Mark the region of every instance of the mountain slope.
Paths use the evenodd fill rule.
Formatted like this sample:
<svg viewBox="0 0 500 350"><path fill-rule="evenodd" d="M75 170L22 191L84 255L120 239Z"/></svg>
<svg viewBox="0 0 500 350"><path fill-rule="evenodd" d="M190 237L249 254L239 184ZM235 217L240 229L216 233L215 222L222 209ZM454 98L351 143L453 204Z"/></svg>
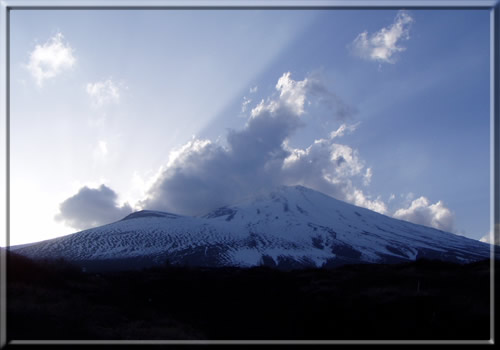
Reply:
<svg viewBox="0 0 500 350"><path fill-rule="evenodd" d="M131 214L120 221L114 223L26 246L10 247L12 251L34 258L64 258L84 266L116 268L141 267L168 262L176 264L207 266L251 266L264 264L286 268L332 266L349 263L381 263L407 261L424 257L463 263L490 258L490 245L481 242L431 228L399 220L337 200L321 193L301 186L288 187L284 186L273 191L255 196L232 206L219 208L201 217L191 217L155 211L142 211Z"/></svg>

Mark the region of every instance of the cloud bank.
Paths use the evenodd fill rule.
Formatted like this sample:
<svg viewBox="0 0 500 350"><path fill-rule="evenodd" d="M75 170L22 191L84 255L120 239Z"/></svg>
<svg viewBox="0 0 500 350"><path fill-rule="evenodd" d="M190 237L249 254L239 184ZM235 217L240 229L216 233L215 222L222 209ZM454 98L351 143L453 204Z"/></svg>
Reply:
<svg viewBox="0 0 500 350"><path fill-rule="evenodd" d="M232 203L255 192L271 189L279 185L291 185L300 184L323 192L345 200L351 200L386 213L386 208L380 201L372 200L353 185L352 178L358 176L362 180L364 165L356 151L348 146L336 143L336 139L346 132L353 131L357 125L348 126L344 124L334 131L326 138L317 140L305 149L290 147L288 140L304 123L307 102L313 100L328 107L332 118L342 120L350 116L351 109L319 80L312 76L299 81L293 80L289 71L280 77L276 85L276 95L266 100L261 100L251 111L248 121L242 130L230 130L227 135L225 147L209 140L194 139L171 153L169 163L148 192L146 199L139 205L144 208L175 212L188 215L201 215L214 208Z"/></svg>
<svg viewBox="0 0 500 350"><path fill-rule="evenodd" d="M77 194L67 199L60 204L60 213L56 215L55 220L63 223L68 226L78 230L81 230L110 223L121 219L132 212L131 206L127 203L120 207L116 202L118 196L112 189L102 184L99 188L93 189L86 186L80 189Z"/></svg>
<svg viewBox="0 0 500 350"><path fill-rule="evenodd" d="M410 27L414 20L406 11L399 11L395 19L393 24L388 27L384 27L377 32L370 35L365 31L359 34L354 40L351 45L353 53L362 58L368 60L376 61L380 63L395 63L395 54L406 50L406 48L398 45L402 40L407 40L411 37L409 35Z"/></svg>
<svg viewBox="0 0 500 350"><path fill-rule="evenodd" d="M241 130L229 130L223 143L193 137L190 141L170 153L168 162L147 182L149 190L140 193L145 196L135 204L137 208L164 211L187 215L202 215L216 208L232 204L245 197L283 185L302 185L319 191L341 200L391 216L386 204L379 196L374 198L359 187L369 187L373 174L373 167L367 167L355 149L338 141L345 135L354 132L360 125L343 123L336 129L328 133L326 137L315 140L306 147L292 147L289 139L310 120L309 107L322 104L331 118L339 122L352 117L353 110L314 76L309 76L302 80L293 80L289 71L280 77L275 87L276 91L274 95L260 102L250 110L246 124ZM121 219L133 210L128 204L120 207L116 204L117 194L103 184L99 189L82 188L76 195L61 203L57 219L78 230L107 223ZM441 201L431 204L425 196L414 200L411 193L407 200L413 200L409 206L395 211L392 215L396 218L448 231L453 231L453 214ZM99 143L99 154L105 154L107 150L106 143ZM141 188L147 183L140 178ZM396 199L393 194L388 201Z"/></svg>
<svg viewBox="0 0 500 350"><path fill-rule="evenodd" d="M403 220L409 221L414 223L433 227L441 230L450 232L454 230L454 217L452 212L444 205L442 201L439 201L433 204L425 197L422 196L414 200L413 200L408 208L401 208L394 213L393 217Z"/></svg>
<svg viewBox="0 0 500 350"><path fill-rule="evenodd" d="M36 45L35 49L31 52L29 62L27 68L35 80L38 86L42 86L44 81L55 77L64 71L73 67L76 61L76 60L73 54L73 50L68 44L63 42L63 36L61 33L57 33L54 37L50 38L44 45Z"/></svg>

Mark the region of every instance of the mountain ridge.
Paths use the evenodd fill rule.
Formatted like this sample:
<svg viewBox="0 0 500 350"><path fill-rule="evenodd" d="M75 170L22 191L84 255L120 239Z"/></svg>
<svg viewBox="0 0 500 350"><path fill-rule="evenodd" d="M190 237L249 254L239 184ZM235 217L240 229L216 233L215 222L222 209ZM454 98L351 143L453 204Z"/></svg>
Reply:
<svg viewBox="0 0 500 350"><path fill-rule="evenodd" d="M134 267L138 268L166 263L199 266L232 266L247 267L265 265L286 269L310 267L327 267L355 263L389 263L411 261L421 257L461 263L465 263L490 258L490 248L488 244L436 229L396 219L338 200L320 192L301 186L281 186L273 190L248 197L233 205L221 207L196 217L152 210L146 210L135 212L116 222L27 246L11 247L12 251L37 259L63 258L83 266L105 266L118 269Z"/></svg>

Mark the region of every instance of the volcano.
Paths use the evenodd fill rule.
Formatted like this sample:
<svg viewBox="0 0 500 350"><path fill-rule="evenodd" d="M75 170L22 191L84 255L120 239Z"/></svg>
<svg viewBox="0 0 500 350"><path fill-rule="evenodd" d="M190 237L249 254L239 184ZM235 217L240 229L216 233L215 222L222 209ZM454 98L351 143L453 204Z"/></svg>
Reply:
<svg viewBox="0 0 500 350"><path fill-rule="evenodd" d="M132 213L120 221L49 240L21 246L12 246L9 250L33 259L65 259L87 270L111 270L138 269L158 265L169 264L186 266L221 267L227 266L248 267L264 265L284 269L330 267L348 264L369 263L394 263L412 261L423 258L443 260L458 263L467 263L490 258L491 245L451 233L389 217L370 210L349 204L303 186L282 186L272 191L258 194L232 205L221 207L202 216L192 217L157 211L145 210Z"/></svg>

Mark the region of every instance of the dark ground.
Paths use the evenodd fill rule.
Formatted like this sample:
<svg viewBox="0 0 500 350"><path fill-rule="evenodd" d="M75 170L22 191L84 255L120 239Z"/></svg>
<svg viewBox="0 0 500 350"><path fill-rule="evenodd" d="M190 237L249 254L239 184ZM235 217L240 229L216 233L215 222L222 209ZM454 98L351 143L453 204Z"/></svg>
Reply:
<svg viewBox="0 0 500 350"><path fill-rule="evenodd" d="M346 340L360 339L405 340L427 339L458 340L486 340L490 338L490 262L486 261L465 265L426 260L394 265L352 265L329 269L282 271L266 267L209 269L167 266L140 271L105 273L84 273L64 262L35 262L11 253L7 266L7 339L76 339L146 339L279 340L309 339Z"/></svg>

